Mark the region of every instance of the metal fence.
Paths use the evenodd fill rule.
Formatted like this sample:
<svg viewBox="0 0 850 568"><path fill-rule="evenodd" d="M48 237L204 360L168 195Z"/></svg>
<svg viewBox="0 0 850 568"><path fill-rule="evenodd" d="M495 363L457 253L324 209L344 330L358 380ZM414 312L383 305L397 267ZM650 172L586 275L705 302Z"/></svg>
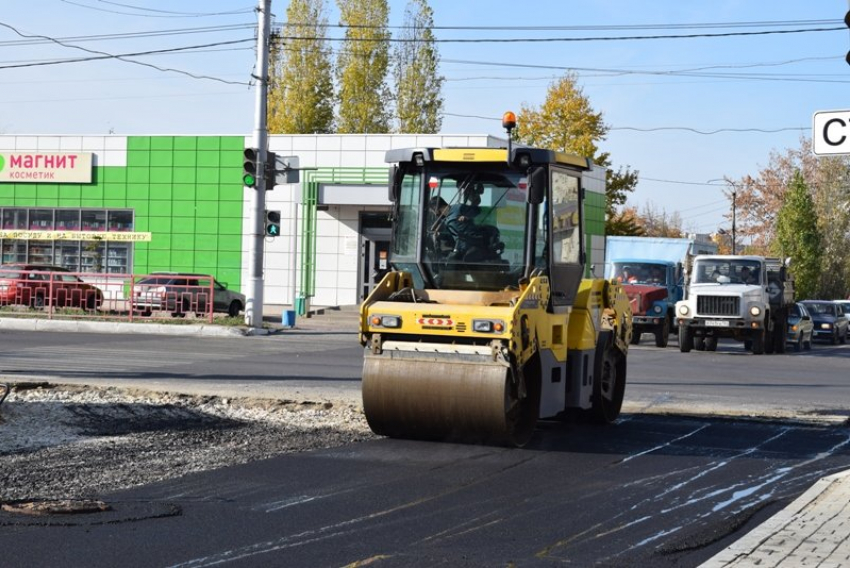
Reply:
<svg viewBox="0 0 850 568"><path fill-rule="evenodd" d="M212 322L216 310L214 277L210 275L152 274L127 274L26 270L22 270L10 265L0 265L0 317L46 317L50 319L73 319L90 318L131 321L191 318Z"/></svg>

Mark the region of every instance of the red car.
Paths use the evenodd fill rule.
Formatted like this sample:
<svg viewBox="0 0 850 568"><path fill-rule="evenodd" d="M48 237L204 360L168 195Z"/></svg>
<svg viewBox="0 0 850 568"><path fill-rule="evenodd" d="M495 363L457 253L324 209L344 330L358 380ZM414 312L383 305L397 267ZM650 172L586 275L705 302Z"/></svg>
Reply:
<svg viewBox="0 0 850 568"><path fill-rule="evenodd" d="M0 305L23 305L40 308L50 304L55 308L74 307L92 310L97 309L103 304L103 292L98 288L85 282L65 268L56 266L29 264L0 264Z"/></svg>

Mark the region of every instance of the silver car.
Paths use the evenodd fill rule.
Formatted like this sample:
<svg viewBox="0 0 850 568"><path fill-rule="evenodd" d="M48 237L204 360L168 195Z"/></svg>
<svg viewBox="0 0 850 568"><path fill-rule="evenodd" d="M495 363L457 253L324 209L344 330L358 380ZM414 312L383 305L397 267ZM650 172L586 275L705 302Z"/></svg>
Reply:
<svg viewBox="0 0 850 568"><path fill-rule="evenodd" d="M209 275L165 272L154 272L136 282L133 286L132 296L133 310L144 316L150 316L153 311L168 311L175 317L181 317L193 312L200 315L208 314L210 308L208 302L212 294L212 312L226 313L235 318L245 307L246 299L243 294L230 290Z"/></svg>

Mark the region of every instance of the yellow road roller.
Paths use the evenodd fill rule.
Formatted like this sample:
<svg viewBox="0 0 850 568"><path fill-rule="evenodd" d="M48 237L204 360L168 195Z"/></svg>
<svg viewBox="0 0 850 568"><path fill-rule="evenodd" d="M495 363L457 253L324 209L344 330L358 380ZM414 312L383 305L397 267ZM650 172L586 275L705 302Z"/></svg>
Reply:
<svg viewBox="0 0 850 568"><path fill-rule="evenodd" d="M632 330L628 299L617 282L584 277L588 243L585 234L584 196L587 185L604 183L604 169L595 167L587 158L542 149L510 146L506 148L408 148L387 151L386 161L391 164L389 193L393 208L389 270L360 307L360 340L365 349L362 383L363 409L373 432L390 437L524 446L529 441L538 420L581 414L603 423L614 422L620 413L626 384L627 352Z"/></svg>

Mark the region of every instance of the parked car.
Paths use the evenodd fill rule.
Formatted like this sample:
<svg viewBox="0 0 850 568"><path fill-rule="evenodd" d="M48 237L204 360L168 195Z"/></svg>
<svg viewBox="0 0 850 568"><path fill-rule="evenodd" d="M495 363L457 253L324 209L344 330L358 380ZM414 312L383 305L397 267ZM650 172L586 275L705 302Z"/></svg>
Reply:
<svg viewBox="0 0 850 568"><path fill-rule="evenodd" d="M56 308L72 307L93 310L100 308L103 303L103 292L95 286L85 282L77 275L60 266L32 264L0 264L0 305L23 305L39 308L50 305Z"/></svg>
<svg viewBox="0 0 850 568"><path fill-rule="evenodd" d="M850 320L850 300L836 300L835 303L839 304L843 309L845 318L849 320Z"/></svg>
<svg viewBox="0 0 850 568"><path fill-rule="evenodd" d="M807 351L811 349L814 332L814 324L812 318L804 304L800 303L796 303L789 309L787 323L786 343L793 345L795 351L800 352L804 347Z"/></svg>
<svg viewBox="0 0 850 568"><path fill-rule="evenodd" d="M175 317L182 317L191 312L201 315L209 312L209 301L211 292L213 297L212 308L213 312L227 313L230 317L235 317L245 308L246 300L245 295L228 289L209 275L165 272L155 272L134 284L132 294L133 310L139 312L143 316L150 316L153 311L168 311Z"/></svg>
<svg viewBox="0 0 850 568"><path fill-rule="evenodd" d="M833 344L846 343L848 332L848 319L844 317L844 311L841 305L831 301L823 301L807 300L802 302L810 313L814 324L814 337L817 339L824 339L833 343Z"/></svg>

